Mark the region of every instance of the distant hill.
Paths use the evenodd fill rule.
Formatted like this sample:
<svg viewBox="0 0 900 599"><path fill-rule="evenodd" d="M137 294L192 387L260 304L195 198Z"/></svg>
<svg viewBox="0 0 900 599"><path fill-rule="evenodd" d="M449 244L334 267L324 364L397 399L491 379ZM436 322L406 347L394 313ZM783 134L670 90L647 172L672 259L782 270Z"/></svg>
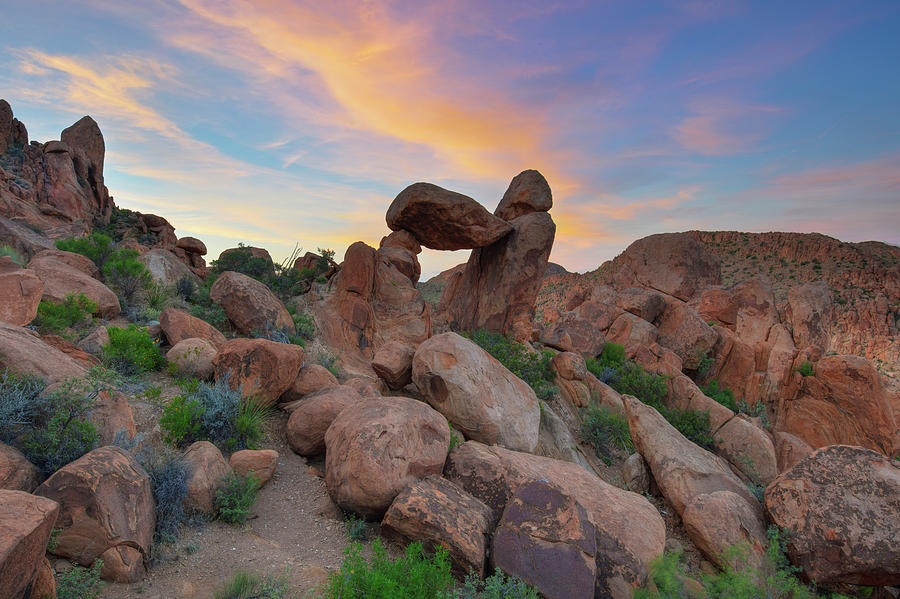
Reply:
<svg viewBox="0 0 900 599"><path fill-rule="evenodd" d="M418 283L417 287L422 293L425 300L433 306L436 306L439 302L445 286L451 277L465 268L465 263L462 263L440 273L427 281ZM558 264L550 262L547 266L544 277L565 275L570 274L566 268Z"/></svg>

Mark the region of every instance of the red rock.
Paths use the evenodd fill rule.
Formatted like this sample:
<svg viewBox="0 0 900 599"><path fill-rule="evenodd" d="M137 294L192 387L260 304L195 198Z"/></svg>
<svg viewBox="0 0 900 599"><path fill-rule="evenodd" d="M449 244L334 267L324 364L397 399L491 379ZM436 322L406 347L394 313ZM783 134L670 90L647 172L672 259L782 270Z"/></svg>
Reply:
<svg viewBox="0 0 900 599"><path fill-rule="evenodd" d="M648 346L657 342L659 333L658 329L650 323L631 313L625 313L618 316L607 331L606 340L611 343L622 345L627 351L637 346L644 345Z"/></svg>
<svg viewBox="0 0 900 599"><path fill-rule="evenodd" d="M25 593L41 566L50 536L56 522L60 507L56 502L20 491L0 490L0 588L9 599L19 599Z"/></svg>
<svg viewBox="0 0 900 599"><path fill-rule="evenodd" d="M498 444L513 449L532 452L537 445L540 413L537 397L532 389L476 344L454 333L445 333L433 337L418 347L413 360L413 381L429 403L469 438L488 444Z"/></svg>
<svg viewBox="0 0 900 599"><path fill-rule="evenodd" d="M412 379L412 364L415 348L396 341L390 341L379 348L373 359L373 369L387 384L389 388L394 390L401 389L410 383Z"/></svg>
<svg viewBox="0 0 900 599"><path fill-rule="evenodd" d="M155 525L154 503L149 476L129 453L112 446L96 449L57 471L36 489L35 493L59 502L61 509L56 527L61 529L54 554L68 558L84 566L90 566L97 557L104 560L103 577L120 582L136 582L145 574L145 560L149 557Z"/></svg>
<svg viewBox="0 0 900 599"><path fill-rule="evenodd" d="M522 172L514 177L496 209L494 215L506 221L510 221L520 216L534 212L548 212L552 207L552 194L548 183L541 173L536 170L530 169Z"/></svg>
<svg viewBox="0 0 900 599"><path fill-rule="evenodd" d="M84 367L63 352L42 342L36 334L27 329L0 322L0 367L11 368L19 372L35 374L51 383L61 381L67 378L83 378L87 373Z"/></svg>
<svg viewBox="0 0 900 599"><path fill-rule="evenodd" d="M155 248L143 253L137 258L147 269L157 283L166 286L174 287L182 278L186 278L195 283L199 282L198 278L191 270L186 262L181 260L171 251L161 248Z"/></svg>
<svg viewBox="0 0 900 599"><path fill-rule="evenodd" d="M162 312L159 320L162 330L169 344L173 346L186 339L195 338L205 339L218 349L222 347L226 340L225 336L209 323L174 308L168 308Z"/></svg>
<svg viewBox="0 0 900 599"><path fill-rule="evenodd" d="M513 231L491 245L473 250L462 274L452 279L445 288L439 307L460 330L473 330L481 328L494 332L508 334L520 342L531 338L535 304L554 239L556 226L548 212L535 212L516 218L510 224Z"/></svg>
<svg viewBox="0 0 900 599"><path fill-rule="evenodd" d="M900 535L900 467L883 455L865 448L836 445L822 448L801 460L778 477L766 490L765 503L767 511L774 524L786 530L789 557L815 584L826 585L841 583L874 586L894 586L900 583L900 549L896 542Z"/></svg>
<svg viewBox="0 0 900 599"><path fill-rule="evenodd" d="M265 405L272 405L290 387L297 377L304 359L304 349L298 345L278 343L264 339L235 338L227 341L213 360L216 381L228 375L229 386L233 389L240 389L243 398L255 396Z"/></svg>
<svg viewBox="0 0 900 599"><path fill-rule="evenodd" d="M409 398L389 397L372 400L365 400L341 412L326 432L326 486L333 501L342 508L369 517L381 517L398 494L413 481L431 474L439 474L442 470L449 446L450 436L446 420L438 413L423 403Z"/></svg>
<svg viewBox="0 0 900 599"><path fill-rule="evenodd" d="M775 440L775 446L779 473L783 472L813 452L813 449L804 441L798 437L790 433L779 431L774 434Z"/></svg>
<svg viewBox="0 0 900 599"><path fill-rule="evenodd" d="M805 347L814 345L826 351L830 348L832 296L828 286L824 281L817 281L790 289L788 293L788 317L792 325L794 342L797 347Z"/></svg>
<svg viewBox="0 0 900 599"><path fill-rule="evenodd" d="M180 341L171 348L166 354L166 359L170 364L174 364L178 372L202 380L210 380L215 372L214 361L217 355L217 349L209 340L197 338L188 338Z"/></svg>
<svg viewBox="0 0 900 599"><path fill-rule="evenodd" d="M718 454L726 458L756 484L766 486L779 474L774 445L768 434L744 418L736 417L731 419L714 433L714 446Z"/></svg>
<svg viewBox="0 0 900 599"><path fill-rule="evenodd" d="M33 271L16 267L16 271L0 273L0 320L17 326L24 326L30 323L36 316L38 306L41 300L44 288L44 284Z"/></svg>
<svg viewBox="0 0 900 599"><path fill-rule="evenodd" d="M103 390L98 393L91 410L89 419L98 431L100 444L112 444L120 430L129 439L134 438L137 433L132 408L126 395L114 390Z"/></svg>
<svg viewBox="0 0 900 599"><path fill-rule="evenodd" d="M665 539L665 524L655 508L642 496L616 488L582 467L572 463L480 444L474 441L468 441L451 451L444 475L491 508L495 519L499 519L509 499L521 485L531 482L544 481L557 487L584 507L591 522L597 528L597 592L602 596L610 596L617 599L630 597L634 587L642 585L646 579L650 562L664 551Z"/></svg>
<svg viewBox="0 0 900 599"><path fill-rule="evenodd" d="M100 274L99 269L91 259L81 254L55 249L45 249L35 254L31 260L54 262L60 262L78 270L91 277L99 280Z"/></svg>
<svg viewBox="0 0 900 599"><path fill-rule="evenodd" d="M41 561L31 585L31 597L42 599L56 599L56 583L53 569L45 556Z"/></svg>
<svg viewBox="0 0 900 599"><path fill-rule="evenodd" d="M345 381L343 384L354 389L364 398L373 398L380 397L386 390L380 388L379 384L384 385L380 380L376 381L363 377L354 377Z"/></svg>
<svg viewBox="0 0 900 599"><path fill-rule="evenodd" d="M290 402L302 399L308 395L329 389L338 386L339 384L335 376L323 366L314 363L303 366L295 379L289 388L280 396L280 401L285 402Z"/></svg>
<svg viewBox="0 0 900 599"><path fill-rule="evenodd" d="M542 330L539 335L539 340L546 345L565 352L576 352L587 358L595 357L600 354L607 340L604 332L622 311L612 306L591 301L585 301L572 310L563 314L554 322Z"/></svg>
<svg viewBox="0 0 900 599"><path fill-rule="evenodd" d="M753 508L741 497L729 491L716 491L711 493L695 496L685 508L682 517L685 528L692 541L705 557L723 569L728 568L739 570L749 567L761 571L764 561L763 555L768 542L764 522L759 518L758 511ZM734 547L740 547L745 553L739 557L731 553Z"/></svg>
<svg viewBox="0 0 900 599"><path fill-rule="evenodd" d="M200 240L194 237L187 236L179 238L176 244L176 247L183 249L188 252L202 256L207 255L207 249L204 243Z"/></svg>
<svg viewBox="0 0 900 599"><path fill-rule="evenodd" d="M668 304L664 295L656 291L638 288L628 288L620 291L616 294L615 302L617 307L647 322L653 322L665 309Z"/></svg>
<svg viewBox="0 0 900 599"><path fill-rule="evenodd" d="M503 219L493 216L482 206L471 198L428 183L415 183L402 191L394 200L388 209L386 219L388 227L394 231L409 230L422 245L436 250L454 250L483 247L491 244L510 233L511 228Z"/></svg>
<svg viewBox="0 0 900 599"><path fill-rule="evenodd" d="M105 326L98 326L93 331L78 342L77 346L82 350L93 355L100 355L104 347L110 343L108 331Z"/></svg>
<svg viewBox="0 0 900 599"><path fill-rule="evenodd" d="M74 124L61 132L61 141L73 148L77 148L83 152L88 162L89 172L99 174L101 183L105 154L105 145L103 136L96 121L89 116L84 116Z"/></svg>
<svg viewBox="0 0 900 599"><path fill-rule="evenodd" d="M532 585L547 599L593 599L595 591L597 540L597 533L585 510L572 496L542 480L520 485L507 503L493 538L491 550L491 562L495 567Z"/></svg>
<svg viewBox="0 0 900 599"><path fill-rule="evenodd" d="M59 350L87 369L100 365L100 360L96 357L82 350L66 339L57 335L47 334L41 336L41 340L45 343Z"/></svg>
<svg viewBox="0 0 900 599"><path fill-rule="evenodd" d="M388 247L403 249L417 256L422 250L421 246L412 233L406 230L396 230L387 236L383 237L379 245L380 249Z"/></svg>
<svg viewBox="0 0 900 599"><path fill-rule="evenodd" d="M31 492L42 482L43 478L39 470L18 450L8 445L0 443L0 490L10 490Z"/></svg>
<svg viewBox="0 0 900 599"><path fill-rule="evenodd" d="M288 443L297 454L308 456L325 453L325 438L326 432L338 415L346 408L362 401L362 397L351 387L338 386L299 401L296 408L291 412L285 431Z"/></svg>
<svg viewBox="0 0 900 599"><path fill-rule="evenodd" d="M53 256L46 255L42 257L35 257L29 262L28 266L41 280L44 284L43 300L62 303L69 294L83 294L93 301L98 304L98 313L105 318L112 318L118 315L121 310L118 298L113 291L89 275Z"/></svg>
<svg viewBox="0 0 900 599"><path fill-rule="evenodd" d="M423 542L429 550L439 545L449 552L454 570L467 574L471 571L480 577L484 575L487 540L493 529L493 518L489 508L453 483L437 475L431 475L422 480L416 480L399 493L386 512L381 525L382 533L402 540Z"/></svg>
<svg viewBox="0 0 900 599"><path fill-rule="evenodd" d="M633 453L624 461L622 474L625 489L637 493L646 493L650 491L651 483L651 475L648 467L642 456L638 453Z"/></svg>
<svg viewBox="0 0 900 599"><path fill-rule="evenodd" d="M695 370L699 366L700 360L712 350L718 339L718 335L700 316L697 312L686 303L676 300L671 300L657 322L659 344L675 352L682 361L684 369Z"/></svg>
<svg viewBox="0 0 900 599"><path fill-rule="evenodd" d="M245 477L251 474L259 480L259 486L262 487L271 479L275 472L279 455L277 451L273 450L241 450L234 453L230 456L229 463L230 467L238 474Z"/></svg>
<svg viewBox="0 0 900 599"><path fill-rule="evenodd" d="M230 472L231 468L217 447L208 441L198 441L189 446L186 450L183 459L191 474L187 482L188 494L184 501L184 509L186 513L197 513L209 516L216 515L216 495L222 481Z"/></svg>
<svg viewBox="0 0 900 599"><path fill-rule="evenodd" d="M292 318L280 300L262 283L240 273L229 271L219 276L210 291L211 299L220 304L237 331L244 334L249 334L254 331L265 332L267 328L283 331L293 334L296 332Z"/></svg>

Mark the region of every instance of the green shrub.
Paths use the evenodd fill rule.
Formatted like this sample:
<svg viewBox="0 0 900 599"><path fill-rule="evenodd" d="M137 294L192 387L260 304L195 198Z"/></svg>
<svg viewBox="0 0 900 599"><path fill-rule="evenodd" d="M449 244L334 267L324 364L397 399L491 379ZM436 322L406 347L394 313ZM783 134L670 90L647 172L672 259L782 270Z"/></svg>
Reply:
<svg viewBox="0 0 900 599"><path fill-rule="evenodd" d="M202 418L204 409L200 402L194 398L189 399L182 395L173 398L165 407L159 423L165 440L175 446L182 447L203 439L203 433Z"/></svg>
<svg viewBox="0 0 900 599"><path fill-rule="evenodd" d="M62 304L44 300L39 303L36 317L34 323L40 330L58 333L82 323L89 322L93 313L97 312L99 306L83 294L67 294Z"/></svg>
<svg viewBox="0 0 900 599"><path fill-rule="evenodd" d="M530 385L540 400L550 400L558 393L558 389L553 383L555 376L551 367L552 351L546 350L539 352L530 351L524 344L516 342L501 334L481 329L462 334L481 347L518 377Z"/></svg>
<svg viewBox="0 0 900 599"><path fill-rule="evenodd" d="M453 593L453 599L539 599L540 596L536 590L517 578L505 576L498 568L494 573L483 580L472 574L466 577L463 590Z"/></svg>
<svg viewBox="0 0 900 599"><path fill-rule="evenodd" d="M58 574L56 578L56 599L99 599L104 584L100 578L103 563L102 559L96 559L90 569L74 566L68 571Z"/></svg>
<svg viewBox="0 0 900 599"><path fill-rule="evenodd" d="M196 286L192 280L187 276L183 276L177 281L175 289L176 293L185 301L190 303L194 301L194 295L196 291Z"/></svg>
<svg viewBox="0 0 900 599"><path fill-rule="evenodd" d="M314 338L316 329L314 320L312 316L305 312L296 311L291 315L298 335L304 339L309 340Z"/></svg>
<svg viewBox="0 0 900 599"><path fill-rule="evenodd" d="M625 362L625 351L623 345L607 342L604 347L597 361L598 365L602 368L607 367L617 368Z"/></svg>
<svg viewBox="0 0 900 599"><path fill-rule="evenodd" d="M219 518L227 523L236 524L241 524L245 522L256 499L259 488L259 479L251 474L245 477L231 471L223 480L222 484L217 492L216 501L216 509Z"/></svg>
<svg viewBox="0 0 900 599"><path fill-rule="evenodd" d="M720 387L718 381L714 379L707 384L701 387L702 392L722 405L737 413L739 410L732 391L725 387Z"/></svg>
<svg viewBox="0 0 900 599"><path fill-rule="evenodd" d="M349 538L356 541L365 541L368 536L368 532L365 521L354 514L350 514L345 523Z"/></svg>
<svg viewBox="0 0 900 599"><path fill-rule="evenodd" d="M237 248L222 255L218 259L211 261L210 268L216 275L229 271L238 272L263 282L271 276L274 266L271 261L260 257L254 257L251 249L243 243L239 243Z"/></svg>
<svg viewBox="0 0 900 599"><path fill-rule="evenodd" d="M332 599L364 598L369 599L445 599L454 586L454 580L450 571L450 558L446 550L439 546L433 558L428 558L419 542L410 544L403 555L394 560L390 559L379 538L372 543L372 557L368 562L362 554L363 545L356 542L345 550L345 557L339 572L330 574L325 597Z"/></svg>
<svg viewBox="0 0 900 599"><path fill-rule="evenodd" d="M87 420L93 403L93 396L85 394L82 382L70 378L40 403L40 412L34 415L21 439L20 448L25 455L45 476L49 476L57 470L95 448L99 437L94 425Z"/></svg>
<svg viewBox="0 0 900 599"><path fill-rule="evenodd" d="M318 351L316 358L316 363L326 368L330 373L336 377L339 377L340 371L336 363L336 357L327 351Z"/></svg>
<svg viewBox="0 0 900 599"><path fill-rule="evenodd" d="M25 267L25 261L22 255L9 245L0 245L0 257L8 256L12 259L14 263L21 267Z"/></svg>
<svg viewBox="0 0 900 599"><path fill-rule="evenodd" d="M103 271L106 282L117 291L126 304L131 304L137 293L147 290L153 280L152 276L146 267L137 260L138 254L136 250L122 249L114 252L104 262Z"/></svg>
<svg viewBox="0 0 900 599"><path fill-rule="evenodd" d="M19 374L3 368L0 372L0 442L11 444L16 437L33 427L47 407L47 401L43 394L46 385L41 378L28 374Z"/></svg>
<svg viewBox="0 0 900 599"><path fill-rule="evenodd" d="M288 582L286 577L275 577L269 574L263 576L246 571L237 571L215 594L215 599L286 599L294 595L289 590Z"/></svg>
<svg viewBox="0 0 900 599"><path fill-rule="evenodd" d="M159 342L151 338L145 330L132 323L127 328L107 327L110 341L103 349L103 355L104 361L108 366L124 376L130 376L160 369L166 361L159 350Z"/></svg>
<svg viewBox="0 0 900 599"><path fill-rule="evenodd" d="M713 449L713 444L714 440L710 428L710 420L708 411L683 410L679 409L665 408L663 414L667 421L688 439L697 445L709 450Z"/></svg>
<svg viewBox="0 0 900 599"><path fill-rule="evenodd" d="M633 445L628 424L624 414L615 412L606 406L598 406L594 401L590 406L582 410L582 421L580 432L583 440L593 446L598 457L602 459L608 466L611 462L613 448L620 448L624 450L633 450Z"/></svg>
<svg viewBox="0 0 900 599"><path fill-rule="evenodd" d="M76 253L86 256L94 262L101 270L107 259L113 251L112 246L112 238L104 234L95 232L88 236L80 239L72 239L58 240L55 244L58 249Z"/></svg>
<svg viewBox="0 0 900 599"><path fill-rule="evenodd" d="M226 440L226 450L235 451L245 449L258 449L263 436L263 427L271 412L270 408L255 397L248 397L239 404L237 413L233 420L233 435Z"/></svg>
<svg viewBox="0 0 900 599"><path fill-rule="evenodd" d="M210 291L212 286L216 280L218 275L214 273L210 273L202 282L202 283L197 289L193 297L193 304L190 309L191 315L203 320L220 330L225 328L228 323L228 318L221 306L213 301L210 296Z"/></svg>
<svg viewBox="0 0 900 599"><path fill-rule="evenodd" d="M814 369L814 365L809 361L803 361L797 371L804 377L814 376L815 372Z"/></svg>

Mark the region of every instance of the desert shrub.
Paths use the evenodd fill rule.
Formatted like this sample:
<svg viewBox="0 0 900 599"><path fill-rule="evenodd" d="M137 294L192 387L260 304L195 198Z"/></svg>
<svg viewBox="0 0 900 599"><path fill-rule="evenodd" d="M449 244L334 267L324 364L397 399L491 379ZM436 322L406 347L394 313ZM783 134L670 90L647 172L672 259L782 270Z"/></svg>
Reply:
<svg viewBox="0 0 900 599"><path fill-rule="evenodd" d="M256 499L259 488L259 479L251 474L245 477L231 471L223 480L216 497L216 509L218 517L225 522L233 524L241 524L245 522Z"/></svg>
<svg viewBox="0 0 900 599"><path fill-rule="evenodd" d="M797 370L800 374L804 377L814 376L815 372L814 369L814 365L809 361L803 361Z"/></svg>
<svg viewBox="0 0 900 599"><path fill-rule="evenodd" d="M153 280L152 276L146 267L137 260L138 254L136 250L122 249L114 252L107 258L103 265L103 271L106 282L117 292L126 304L131 304L138 293L147 290Z"/></svg>
<svg viewBox="0 0 900 599"><path fill-rule="evenodd" d="M85 393L84 383L70 378L61 384L58 389L41 401L37 412L32 417L20 439L19 448L32 463L47 477L57 470L95 448L99 437L95 427L88 419L95 396Z"/></svg>
<svg viewBox="0 0 900 599"><path fill-rule="evenodd" d="M345 522L348 536L353 540L358 541L365 541L368 537L368 532L365 521L354 514L350 514L347 518Z"/></svg>
<svg viewBox="0 0 900 599"><path fill-rule="evenodd" d="M192 280L186 276L182 276L177 282L175 288L176 293L185 301L190 303L194 301L194 295L196 291L196 286Z"/></svg>
<svg viewBox="0 0 900 599"><path fill-rule="evenodd" d="M329 352L325 351L319 351L316 356L315 362L327 369L330 373L336 377L339 377L340 371L336 363L336 357Z"/></svg>
<svg viewBox="0 0 900 599"><path fill-rule="evenodd" d="M625 362L625 351L623 345L610 342L606 342L597 362L600 368L610 367L611 368L617 368Z"/></svg>
<svg viewBox="0 0 900 599"><path fill-rule="evenodd" d="M175 292L173 288L162 284L152 279L145 288L145 302L147 311L152 312L155 316L154 320L158 320L161 312L170 306Z"/></svg>
<svg viewBox="0 0 900 599"><path fill-rule="evenodd" d="M160 543L172 542L176 537L179 527L186 519L183 507L183 503L188 493L187 481L190 475L187 465L180 456L169 450L139 455L139 460L150 477L151 487L155 503L156 526L155 531L155 542Z"/></svg>
<svg viewBox="0 0 900 599"><path fill-rule="evenodd" d="M97 311L98 305L83 294L67 294L62 304L44 300L39 303L36 317L34 323L40 330L58 333L91 320L91 315Z"/></svg>
<svg viewBox="0 0 900 599"><path fill-rule="evenodd" d="M539 599L540 597L536 589L528 585L523 581L514 577L507 577L498 567L494 573L481 581L474 573L466 577L463 590L454 591L453 599Z"/></svg>
<svg viewBox="0 0 900 599"><path fill-rule="evenodd" d="M8 245L0 245L0 257L8 256L8 257L12 258L13 262L22 267L26 264L23 256L13 248Z"/></svg>
<svg viewBox="0 0 900 599"><path fill-rule="evenodd" d="M306 312L296 311L296 309L292 314L292 318L298 335L304 339L309 340L313 339L316 330L314 318Z"/></svg>
<svg viewBox="0 0 900 599"><path fill-rule="evenodd" d="M276 577L270 574L263 576L242 570L235 573L215 594L215 599L286 599L295 595L289 589L287 577Z"/></svg>
<svg viewBox="0 0 900 599"><path fill-rule="evenodd" d="M238 414L241 404L241 393L237 390L231 390L227 376L219 379L213 383L201 382L192 397L200 402L203 408L202 424L204 433L209 440L215 444L222 445L234 437L234 421Z"/></svg>
<svg viewBox="0 0 900 599"><path fill-rule="evenodd" d="M553 383L555 376L551 367L551 360L553 352L546 350L539 352L530 351L524 344L516 342L501 334L480 329L463 335L481 347L496 359L514 374L531 386L538 398L546 401L551 399L558 393L558 389Z"/></svg>
<svg viewBox="0 0 900 599"><path fill-rule="evenodd" d="M219 257L218 259L211 261L210 266L211 270L216 274L220 274L227 271L232 271L240 273L263 282L270 277L273 267L273 263L261 257L254 257L250 248L239 242L238 248Z"/></svg>
<svg viewBox="0 0 900 599"><path fill-rule="evenodd" d="M454 580L451 574L449 554L439 546L433 558L429 558L419 542L410 544L403 555L394 560L390 559L379 538L372 543L372 556L369 561L362 555L363 545L356 542L345 550L345 556L340 571L330 574L325 595L330 599L348 598L385 599L444 599L453 588Z"/></svg>
<svg viewBox="0 0 900 599"><path fill-rule="evenodd" d="M159 423L165 440L175 446L179 447L188 445L204 438L202 420L204 409L200 402L196 399L180 395L171 399L169 403L165 406Z"/></svg>
<svg viewBox="0 0 900 599"><path fill-rule="evenodd" d="M104 563L101 559L96 559L90 569L76 566L65 572L58 574L56 578L56 599L99 599L104 583L99 577Z"/></svg>
<svg viewBox="0 0 900 599"><path fill-rule="evenodd" d="M624 450L633 450L633 445L628 424L624 414L615 412L606 406L602 406L592 403L589 407L582 410L582 421L580 432L582 439L593 447L598 457L602 459L608 466L611 462L613 448L620 448Z"/></svg>
<svg viewBox="0 0 900 599"><path fill-rule="evenodd" d="M271 409L255 397L248 397L240 403L233 421L233 434L226 441L226 448L229 452L245 449L258 449L263 436L263 425L271 413Z"/></svg>
<svg viewBox="0 0 900 599"><path fill-rule="evenodd" d="M218 275L214 273L210 273L202 282L195 292L190 310L191 315L203 320L220 330L224 328L228 323L228 318L221 306L213 301L210 296L210 290Z"/></svg>
<svg viewBox="0 0 900 599"><path fill-rule="evenodd" d="M38 377L28 374L19 374L4 368L0 373L0 442L9 444L23 432L33 426L46 408L47 400L42 396L46 385L44 381Z"/></svg>
<svg viewBox="0 0 900 599"><path fill-rule="evenodd" d="M112 244L112 238L101 233L95 232L86 237L78 239L71 239L57 240L55 244L58 249L76 253L86 256L94 262L98 268L102 268L107 259L113 251Z"/></svg>
<svg viewBox="0 0 900 599"><path fill-rule="evenodd" d="M662 414L670 424L688 439L697 445L710 450L713 448L713 438L710 427L709 411L684 410L673 408L664 408Z"/></svg>
<svg viewBox="0 0 900 599"><path fill-rule="evenodd" d="M737 413L739 410L732 391L725 387L720 387L717 380L713 379L707 384L701 387L702 392L724 406Z"/></svg>
<svg viewBox="0 0 900 599"><path fill-rule="evenodd" d="M110 341L103 349L103 356L105 364L124 376L129 376L141 374L161 368L165 361L160 351L158 340L153 340L146 331L132 323L127 328L107 327Z"/></svg>

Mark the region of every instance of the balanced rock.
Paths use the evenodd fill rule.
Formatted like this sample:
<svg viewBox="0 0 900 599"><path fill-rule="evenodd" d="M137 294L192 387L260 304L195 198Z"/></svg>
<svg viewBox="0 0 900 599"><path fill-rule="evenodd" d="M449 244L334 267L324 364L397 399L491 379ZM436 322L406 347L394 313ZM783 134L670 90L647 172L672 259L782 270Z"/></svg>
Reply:
<svg viewBox="0 0 900 599"><path fill-rule="evenodd" d="M204 243L200 240L194 237L187 236L179 238L175 246L188 252L202 256L207 254L207 249Z"/></svg>
<svg viewBox="0 0 900 599"><path fill-rule="evenodd" d="M326 448L325 441L326 432L338 415L346 408L362 401L362 397L351 387L343 386L337 386L312 396L299 400L297 407L292 411L286 427L286 435L288 443L297 454L308 456L323 454Z"/></svg>
<svg viewBox="0 0 900 599"><path fill-rule="evenodd" d="M20 599L27 590L42 564L45 552L59 512L60 507L58 503L47 498L34 496L22 491L0 490L0 585L5 597L12 599Z"/></svg>
<svg viewBox="0 0 900 599"><path fill-rule="evenodd" d="M541 173L536 170L530 169L522 172L513 178L506 192L495 210L494 215L506 221L510 221L520 216L533 212L548 212L552 207L552 194L548 183Z"/></svg>
<svg viewBox="0 0 900 599"><path fill-rule="evenodd" d="M536 395L532 389L476 344L454 333L444 333L433 337L420 345L413 359L413 381L432 407L442 414L467 437L490 445L497 444L513 449L531 452L537 445L540 422L540 410Z"/></svg>
<svg viewBox="0 0 900 599"><path fill-rule="evenodd" d="M403 190L394 200L388 209L386 216L387 225L392 231L409 230L422 245L436 250L455 250L484 247L493 243L511 232L511 227L502 219L492 215L480 204L470 197L450 191L429 183L415 183Z"/></svg>
<svg viewBox="0 0 900 599"><path fill-rule="evenodd" d="M291 334L296 332L293 320L281 301L262 283L238 272L228 271L220 275L210 290L210 298L220 304L237 331L243 334L249 334L253 332L285 331Z"/></svg>
<svg viewBox="0 0 900 599"><path fill-rule="evenodd" d="M773 523L787 531L788 556L814 583L824 585L838 583L874 586L895 586L900 584L900 547L896 542L900 535L900 465L881 454L861 447L835 445L819 449L784 472L766 489L765 498L766 509Z"/></svg>
<svg viewBox="0 0 900 599"><path fill-rule="evenodd" d="M229 385L233 389L240 389L243 398L254 396L265 405L272 405L289 388L297 377L304 360L304 349L298 345L279 343L265 339L236 338L227 341L213 360L216 380L227 376Z"/></svg>
<svg viewBox="0 0 900 599"><path fill-rule="evenodd" d="M343 509L361 514L366 517L380 518L398 494L413 481L442 471L449 447L450 433L445 418L424 403L412 399L399 397L386 397L360 402L340 413L326 432L326 483L328 492L334 502Z"/></svg>

